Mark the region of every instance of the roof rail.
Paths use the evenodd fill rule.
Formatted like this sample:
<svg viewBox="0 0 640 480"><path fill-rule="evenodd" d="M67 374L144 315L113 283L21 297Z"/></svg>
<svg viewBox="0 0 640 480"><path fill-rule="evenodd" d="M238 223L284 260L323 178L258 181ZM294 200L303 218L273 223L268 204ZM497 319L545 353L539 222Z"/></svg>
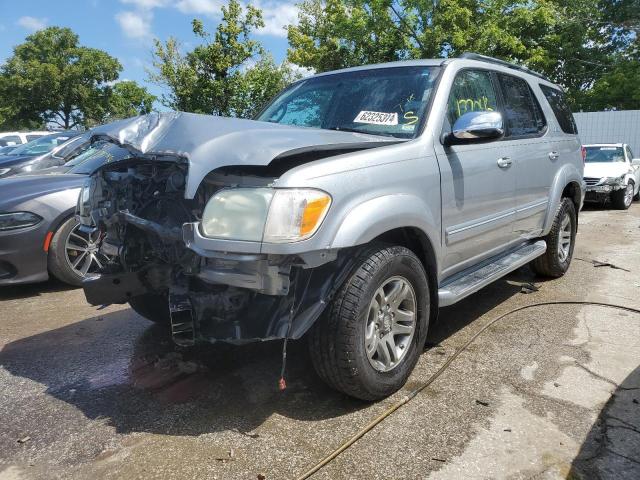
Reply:
<svg viewBox="0 0 640 480"><path fill-rule="evenodd" d="M543 75L537 72L533 71L526 67L522 66L492 57L470 52L465 52L458 58L466 59L482 61L497 64L509 68L525 72L526 73L537 77L549 82L553 83L550 79Z"/></svg>

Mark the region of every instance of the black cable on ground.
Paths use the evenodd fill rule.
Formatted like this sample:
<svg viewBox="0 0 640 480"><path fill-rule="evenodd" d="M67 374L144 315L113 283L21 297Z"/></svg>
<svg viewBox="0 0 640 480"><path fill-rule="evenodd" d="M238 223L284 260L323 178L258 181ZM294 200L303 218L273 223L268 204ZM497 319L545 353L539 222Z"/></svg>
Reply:
<svg viewBox="0 0 640 480"><path fill-rule="evenodd" d="M407 394L385 411L367 424L355 434L344 442L332 452L321 460L314 466L298 477L297 480L306 480L325 466L350 447L390 415L413 399L421 392L435 381L461 353L465 351L478 337L496 323L509 316L517 312L529 309L543 306L560 305L579 305L598 306L618 309L640 314L640 309L620 305L601 302L583 301L551 301L549 302L540 302L519 307L511 310L497 317L489 322L477 332L440 367L428 380Z"/></svg>

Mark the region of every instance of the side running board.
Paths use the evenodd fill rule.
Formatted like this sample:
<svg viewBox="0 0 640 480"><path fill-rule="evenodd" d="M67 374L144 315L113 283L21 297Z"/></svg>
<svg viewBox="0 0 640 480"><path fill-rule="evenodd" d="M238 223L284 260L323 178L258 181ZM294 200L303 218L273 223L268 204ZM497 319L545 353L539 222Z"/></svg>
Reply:
<svg viewBox="0 0 640 480"><path fill-rule="evenodd" d="M546 252L546 244L544 240L539 240L534 242L527 243L501 256L490 259L471 270L464 271L447 280L438 290L439 306L443 307L451 305L465 298L498 279L526 264Z"/></svg>

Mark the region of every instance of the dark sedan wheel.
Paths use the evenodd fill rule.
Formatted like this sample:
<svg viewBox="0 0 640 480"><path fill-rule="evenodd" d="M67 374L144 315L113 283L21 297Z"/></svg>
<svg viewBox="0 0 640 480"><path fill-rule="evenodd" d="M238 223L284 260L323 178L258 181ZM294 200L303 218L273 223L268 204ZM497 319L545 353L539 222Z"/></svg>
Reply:
<svg viewBox="0 0 640 480"><path fill-rule="evenodd" d="M94 274L107 263L109 259L98 251L97 234L88 234L79 230L79 222L73 217L64 222L54 234L49 247L48 267L50 273L58 279L73 286L81 286L83 279Z"/></svg>

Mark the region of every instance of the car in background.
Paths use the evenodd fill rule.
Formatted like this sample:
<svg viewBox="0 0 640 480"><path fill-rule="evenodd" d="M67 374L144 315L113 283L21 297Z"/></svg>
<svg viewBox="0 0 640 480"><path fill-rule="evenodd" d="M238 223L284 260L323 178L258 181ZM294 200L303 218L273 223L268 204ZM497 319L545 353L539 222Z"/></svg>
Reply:
<svg viewBox="0 0 640 480"><path fill-rule="evenodd" d="M4 132L0 133L0 147L7 146L17 145L21 145L37 139L43 136L49 135L53 132L47 131L30 131L26 132Z"/></svg>
<svg viewBox="0 0 640 480"><path fill-rule="evenodd" d="M0 178L8 177L19 173L32 172L51 167L62 165L80 153L79 149L86 148L89 143L88 134L74 131L72 132L61 132L49 135L17 147L7 155L0 156Z"/></svg>
<svg viewBox="0 0 640 480"><path fill-rule="evenodd" d="M583 145L585 160L584 179L586 183L586 193L585 202L599 202L604 203L610 200L615 209L627 210L633 201L640 199L640 158L634 158L631 149L628 144L620 143L595 144Z"/></svg>
<svg viewBox="0 0 640 480"><path fill-rule="evenodd" d="M83 278L91 274L99 267L105 264L105 257L97 251L95 236L80 231L74 215L80 189L89 174L108 159L121 158L128 153L124 149L97 141L84 152L63 166L50 168L36 174L23 174L0 180L0 285L8 285L44 281L52 275L62 281L78 287Z"/></svg>

